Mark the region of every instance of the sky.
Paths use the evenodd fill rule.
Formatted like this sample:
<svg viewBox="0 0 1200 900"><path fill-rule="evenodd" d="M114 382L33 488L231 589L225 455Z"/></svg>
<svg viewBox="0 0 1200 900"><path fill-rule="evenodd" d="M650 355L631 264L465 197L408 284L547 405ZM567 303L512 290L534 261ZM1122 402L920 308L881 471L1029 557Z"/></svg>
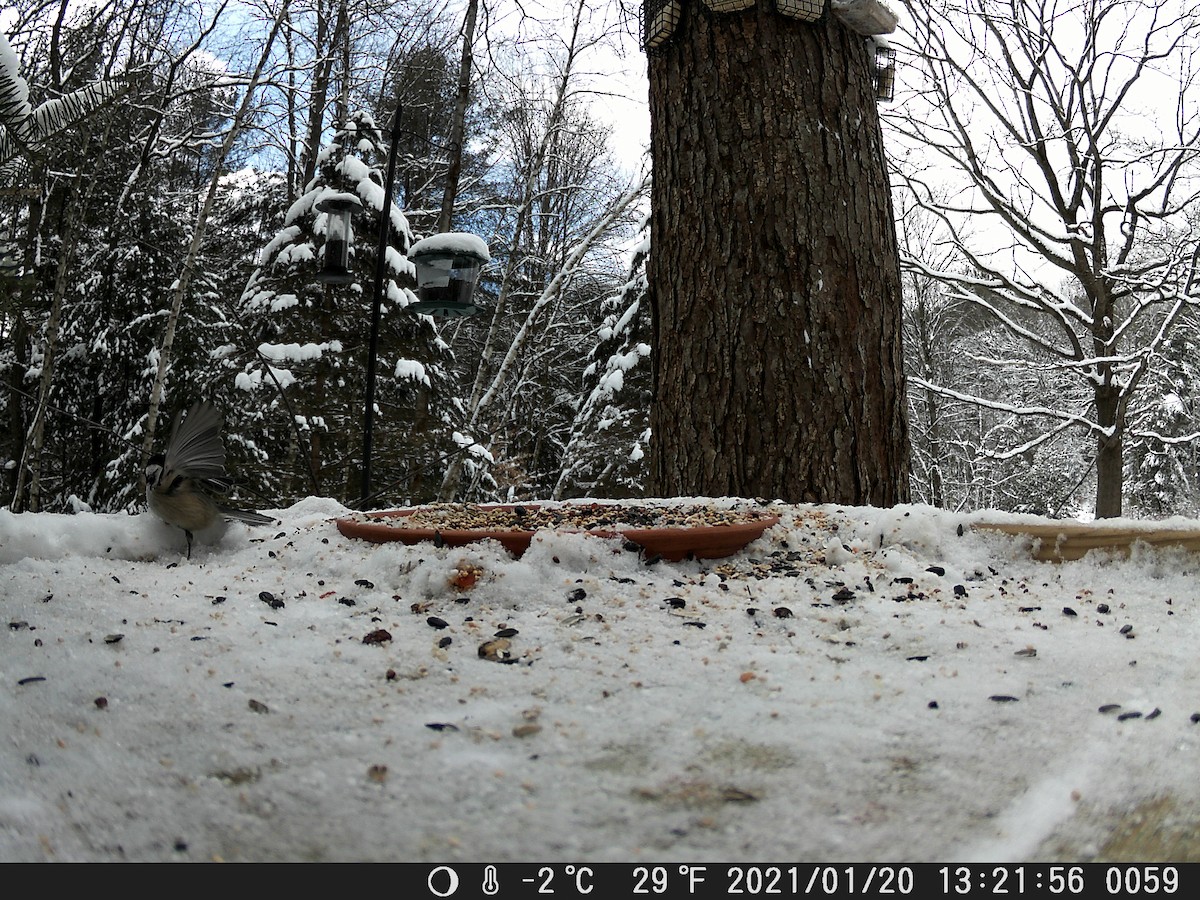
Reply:
<svg viewBox="0 0 1200 900"><path fill-rule="evenodd" d="M986 514L961 515L913 505L890 509L774 505L782 521L733 557L705 561L655 562L611 539L543 531L519 560L489 541L458 548L361 541L341 534L334 521L350 512L328 499L311 498L275 514L279 526L255 530L236 522L185 557L183 535L146 514L0 515L0 861L726 861L1196 861L1200 695L1195 554L1137 547L1128 559L1102 552L1069 563L1038 562L1027 540L976 529ZM500 635L508 657L481 650Z"/></svg>

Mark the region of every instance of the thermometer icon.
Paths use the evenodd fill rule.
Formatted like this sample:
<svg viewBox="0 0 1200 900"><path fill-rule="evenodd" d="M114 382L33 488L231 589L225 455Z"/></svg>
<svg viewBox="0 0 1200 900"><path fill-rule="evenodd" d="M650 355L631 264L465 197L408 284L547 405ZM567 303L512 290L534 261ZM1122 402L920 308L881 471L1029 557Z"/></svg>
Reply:
<svg viewBox="0 0 1200 900"><path fill-rule="evenodd" d="M493 896L498 893L499 887L496 867L490 864L485 867L483 885L482 887L483 893L489 896Z"/></svg>

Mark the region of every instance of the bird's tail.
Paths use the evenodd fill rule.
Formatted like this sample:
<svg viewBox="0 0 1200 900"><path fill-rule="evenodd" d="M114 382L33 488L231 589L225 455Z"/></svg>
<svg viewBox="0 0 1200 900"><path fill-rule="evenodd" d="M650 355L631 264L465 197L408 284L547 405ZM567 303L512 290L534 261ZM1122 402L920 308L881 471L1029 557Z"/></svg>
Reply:
<svg viewBox="0 0 1200 900"><path fill-rule="evenodd" d="M262 526L278 524L278 520L254 511L243 510L221 504L219 504L218 509L223 516L241 521L251 525L257 525Z"/></svg>

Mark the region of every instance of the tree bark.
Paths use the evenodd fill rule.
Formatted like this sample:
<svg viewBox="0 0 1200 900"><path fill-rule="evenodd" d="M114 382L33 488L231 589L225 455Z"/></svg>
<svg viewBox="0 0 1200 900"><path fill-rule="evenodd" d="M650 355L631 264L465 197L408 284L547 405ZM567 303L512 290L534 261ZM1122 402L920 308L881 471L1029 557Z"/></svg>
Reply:
<svg viewBox="0 0 1200 900"><path fill-rule="evenodd" d="M1125 427L1121 413L1121 391L1117 386L1108 385L1095 388L1096 413L1097 423L1104 431L1096 440L1096 479L1095 518L1121 517L1123 511L1124 463L1123 451Z"/></svg>
<svg viewBox="0 0 1200 900"><path fill-rule="evenodd" d="M456 98L449 145L450 159L437 229L440 234L451 231L454 204L456 199L461 175L466 115L469 103L474 40L479 0L469 0L463 31L463 47L460 64Z"/></svg>
<svg viewBox="0 0 1200 900"><path fill-rule="evenodd" d="M655 387L650 454L650 490L661 495L729 495L812 502L890 506L908 499L908 446L901 345L901 287L895 234L867 41L827 14L814 24L787 19L765 1L742 13L714 14L690 1L671 40L651 55L649 66L653 169L652 246L648 269L654 324Z"/></svg>

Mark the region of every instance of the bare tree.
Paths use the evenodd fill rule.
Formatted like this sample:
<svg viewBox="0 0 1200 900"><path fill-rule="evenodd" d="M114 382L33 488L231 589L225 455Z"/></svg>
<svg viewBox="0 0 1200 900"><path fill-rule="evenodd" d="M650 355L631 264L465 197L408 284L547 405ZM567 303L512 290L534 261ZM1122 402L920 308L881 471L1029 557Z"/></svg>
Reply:
<svg viewBox="0 0 1200 900"><path fill-rule="evenodd" d="M636 206L646 195L650 181L644 173L622 184L608 179L597 184L597 167L603 165L603 133L589 117L582 99L590 87L585 66L589 53L605 41L612 24L598 17L589 0L573 0L568 26L551 37L558 45L548 56L551 74L539 77L530 71L528 49L515 70L497 71L496 82L509 92L502 98L499 85L492 88L505 113L505 152L513 167L514 183L510 201L503 203L502 232L492 239L493 255L501 262L497 295L484 333L464 405L461 434L464 451L450 461L443 478L440 495L444 500L460 495L469 456L491 446L511 413L522 380L543 343L559 340L568 329L561 317L564 300L587 276L589 265L606 244L634 223Z"/></svg>
<svg viewBox="0 0 1200 900"><path fill-rule="evenodd" d="M896 172L914 200L942 221L955 252L952 267L907 255L904 267L945 284L951 296L977 305L1018 340L1009 352L997 352L989 362L1003 368L1054 368L1082 387L1022 405L1003 395L974 398L990 407L1042 420L1036 437L1023 436L1012 451L1034 448L1068 429L1083 428L1094 443L1095 515L1104 517L1122 514L1123 454L1131 413L1159 349L1186 308L1197 303L1197 241L1192 231L1178 227L1197 201L1200 118L1195 115L1200 27L1200 6L1189 0L934 0L908 0L909 23L897 44L910 90L900 92L888 115ZM951 395L948 385L924 385Z"/></svg>
<svg viewBox="0 0 1200 900"><path fill-rule="evenodd" d="M153 443L158 412L172 355L172 348L183 304L187 296L219 186L220 165L224 162L244 124L259 82L267 68L274 43L287 12L290 0L282 0L269 32L263 44L262 53L248 81L242 101L222 142L218 159L218 171L214 173L198 210L188 251L182 263L180 274L173 287L171 303L158 355L157 370L151 388L149 410L144 434L142 452L143 461L149 457Z"/></svg>

